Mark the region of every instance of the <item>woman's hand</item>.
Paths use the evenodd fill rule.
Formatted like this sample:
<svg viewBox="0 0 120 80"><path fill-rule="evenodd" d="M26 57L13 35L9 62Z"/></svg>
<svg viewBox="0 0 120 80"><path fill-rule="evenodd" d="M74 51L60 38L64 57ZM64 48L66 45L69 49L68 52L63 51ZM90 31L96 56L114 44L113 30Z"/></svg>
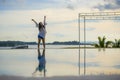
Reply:
<svg viewBox="0 0 120 80"><path fill-rule="evenodd" d="M46 19L46 16L44 16L44 19Z"/></svg>
<svg viewBox="0 0 120 80"><path fill-rule="evenodd" d="M46 16L44 16L44 20L43 23L44 21L44 26L47 25L46 20Z"/></svg>
<svg viewBox="0 0 120 80"><path fill-rule="evenodd" d="M34 21L36 20L32 19L30 20Z"/></svg>

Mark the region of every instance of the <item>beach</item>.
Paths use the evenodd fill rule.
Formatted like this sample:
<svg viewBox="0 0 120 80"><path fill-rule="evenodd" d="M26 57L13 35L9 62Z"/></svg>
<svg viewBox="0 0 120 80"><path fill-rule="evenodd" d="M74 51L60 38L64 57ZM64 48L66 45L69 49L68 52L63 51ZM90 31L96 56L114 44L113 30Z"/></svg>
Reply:
<svg viewBox="0 0 120 80"><path fill-rule="evenodd" d="M120 80L120 75L88 75L86 76L61 76L47 77L26 77L12 76L0 76L0 80Z"/></svg>

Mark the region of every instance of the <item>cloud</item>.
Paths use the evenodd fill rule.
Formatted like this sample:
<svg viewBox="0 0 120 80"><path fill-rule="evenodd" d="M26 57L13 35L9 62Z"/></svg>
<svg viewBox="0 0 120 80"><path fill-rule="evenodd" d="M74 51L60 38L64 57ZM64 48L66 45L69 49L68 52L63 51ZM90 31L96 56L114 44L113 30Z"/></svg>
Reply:
<svg viewBox="0 0 120 80"><path fill-rule="evenodd" d="M74 10L74 6L70 4L68 4L67 7L68 9L73 10Z"/></svg>
<svg viewBox="0 0 120 80"><path fill-rule="evenodd" d="M27 0L0 0L0 5L3 6L17 6L19 4L20 5L24 4Z"/></svg>
<svg viewBox="0 0 120 80"><path fill-rule="evenodd" d="M38 10L43 9L54 8L58 8L56 9L61 8L66 8L72 10L76 9L75 8L76 3L77 5L76 0L0 0L0 10Z"/></svg>
<svg viewBox="0 0 120 80"><path fill-rule="evenodd" d="M99 3L101 0L91 0L90 3L88 1L84 0L0 0L0 10L36 10L51 9L62 9L75 10L73 11L77 10L81 11L86 10L86 8L90 9L91 7L92 6Z"/></svg>
<svg viewBox="0 0 120 80"><path fill-rule="evenodd" d="M0 10L35 10L48 8L53 7L57 5L57 1L53 0L0 0Z"/></svg>
<svg viewBox="0 0 120 80"><path fill-rule="evenodd" d="M93 7L96 8L100 10L117 10L118 9L119 11L120 7L120 0L104 0L104 4L100 4L100 3L96 6Z"/></svg>
<svg viewBox="0 0 120 80"><path fill-rule="evenodd" d="M76 9L75 8L75 4L74 6L75 2L71 0L66 0L66 8L72 10Z"/></svg>

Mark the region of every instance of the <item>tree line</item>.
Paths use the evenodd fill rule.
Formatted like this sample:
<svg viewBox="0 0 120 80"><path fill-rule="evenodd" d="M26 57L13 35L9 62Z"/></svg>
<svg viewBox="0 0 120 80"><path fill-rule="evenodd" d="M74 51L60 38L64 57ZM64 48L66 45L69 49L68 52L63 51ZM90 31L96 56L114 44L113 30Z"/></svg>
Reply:
<svg viewBox="0 0 120 80"><path fill-rule="evenodd" d="M31 45L38 44L35 42L29 42L17 41L0 41L0 47L12 47L18 45L29 45L27 44Z"/></svg>
<svg viewBox="0 0 120 80"><path fill-rule="evenodd" d="M18 45L36 45L38 43L34 42L30 42L16 41L0 41L0 47L12 47ZM84 45L84 42L79 43L78 41L67 41L63 42L55 41L51 43L46 43L46 45L80 45L78 44L83 45ZM94 43L90 42L87 42L86 45L92 45Z"/></svg>

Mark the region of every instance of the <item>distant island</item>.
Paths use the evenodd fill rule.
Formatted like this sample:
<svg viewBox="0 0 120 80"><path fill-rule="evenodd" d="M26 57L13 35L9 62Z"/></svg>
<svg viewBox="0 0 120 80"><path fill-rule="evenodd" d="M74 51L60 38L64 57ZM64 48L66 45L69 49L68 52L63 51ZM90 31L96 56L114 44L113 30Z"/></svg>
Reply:
<svg viewBox="0 0 120 80"><path fill-rule="evenodd" d="M0 47L12 47L18 45L34 45L38 43L34 42L29 42L17 41L0 41Z"/></svg>
<svg viewBox="0 0 120 80"><path fill-rule="evenodd" d="M37 42L31 42L17 41L0 41L0 47L12 47L18 45L37 45ZM46 43L46 45L79 45L79 42L77 41L67 41L63 42L55 41L51 43ZM90 45L94 44L94 42L86 42L86 45ZM83 41L82 43L81 41L80 45L84 45Z"/></svg>

